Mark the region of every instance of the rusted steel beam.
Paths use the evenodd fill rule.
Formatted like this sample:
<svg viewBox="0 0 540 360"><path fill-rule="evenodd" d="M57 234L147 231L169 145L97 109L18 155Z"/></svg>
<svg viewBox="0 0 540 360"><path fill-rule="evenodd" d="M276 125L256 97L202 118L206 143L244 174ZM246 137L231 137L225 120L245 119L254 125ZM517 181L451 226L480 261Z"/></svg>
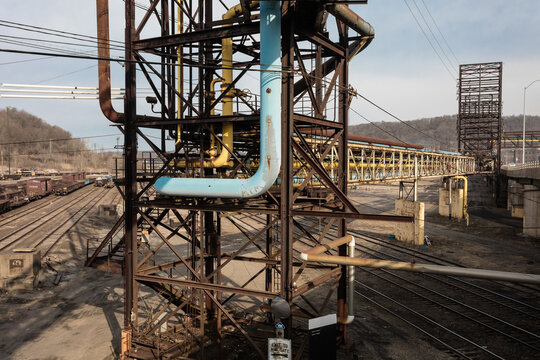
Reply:
<svg viewBox="0 0 540 360"><path fill-rule="evenodd" d="M239 287L244 288L266 270L265 266L264 268L263 266L259 271L250 277L250 278ZM223 305L232 299L236 294L235 292L234 294L232 294L226 299L222 302Z"/></svg>
<svg viewBox="0 0 540 360"><path fill-rule="evenodd" d="M169 120L159 121L138 121L137 124L140 127L158 127L160 128L164 126L182 124L210 124L226 122L259 122L259 115L239 115L221 116L215 115L217 116L193 117L187 117L180 119Z"/></svg>
<svg viewBox="0 0 540 360"><path fill-rule="evenodd" d="M413 222L415 218L408 216L389 215L375 214L349 213L342 212L336 211L322 211L300 210L293 210L292 212L294 216L316 217L327 218L333 217L340 218L352 219L367 220L384 221L399 222Z"/></svg>
<svg viewBox="0 0 540 360"><path fill-rule="evenodd" d="M345 51L343 47L338 44L333 42L333 41L319 33L307 33L298 28L297 31L301 36L303 38L307 40L316 45L320 45L324 50L328 50L332 52L334 56L341 57L345 57Z"/></svg>
<svg viewBox="0 0 540 360"><path fill-rule="evenodd" d="M313 168L311 168L305 178L296 191L293 197L294 200L296 200L300 194L309 183L316 170ZM336 133L333 136L330 143L326 147L326 148L320 158L320 159L324 159L332 149L337 141L341 136L343 131L341 130ZM295 129L298 135L298 136L302 136L298 128L295 125Z"/></svg>
<svg viewBox="0 0 540 360"><path fill-rule="evenodd" d="M210 42L232 37L250 35L259 33L259 23L256 22L209 29L199 30L197 31L152 38L138 40L133 42L133 46L135 50L140 50L151 49L170 46L175 46L197 42Z"/></svg>
<svg viewBox="0 0 540 360"><path fill-rule="evenodd" d="M110 231L107 234L96 250L94 252L92 256L85 262L85 266L87 267L91 267L93 263L99 254L111 240L113 236L123 223L125 218L125 214L122 214L122 215L117 221Z"/></svg>
<svg viewBox="0 0 540 360"><path fill-rule="evenodd" d="M188 269L196 278L200 280L200 278L195 269L193 269L180 253L169 241L157 228L157 226L153 224L153 223L144 213L140 212L141 215L145 220L152 228L154 231L169 248Z"/></svg>
<svg viewBox="0 0 540 360"><path fill-rule="evenodd" d="M295 123L300 124L304 124L315 125L332 128L338 129L342 129L343 128L343 124L336 122L322 119L318 119L313 117L301 114L295 113L293 116Z"/></svg>
<svg viewBox="0 0 540 360"><path fill-rule="evenodd" d="M223 313L244 336L257 352L257 353L262 360L267 358L257 345L252 339L249 335L240 325L234 318L217 299L213 297L211 293L207 290L203 290L207 295L216 305Z"/></svg>
<svg viewBox="0 0 540 360"><path fill-rule="evenodd" d="M300 68L302 74L307 84L306 88L310 98L312 106L314 107L316 116L317 118L321 117L321 111L318 103L314 93L313 92L313 81L309 76L302 58L302 55L295 39L294 44L294 51L296 55L297 61Z"/></svg>
<svg viewBox="0 0 540 360"><path fill-rule="evenodd" d="M151 200L149 201L141 202L137 203L142 207L147 207L149 206L159 208L164 208L186 210L211 211L226 212L248 212L264 214L278 214L278 209L274 209L267 207L246 206L246 204L199 204L201 205L176 203L173 201Z"/></svg>
<svg viewBox="0 0 540 360"><path fill-rule="evenodd" d="M304 294L310 290L322 284L331 279L337 278L341 273L341 267L337 267L332 270L314 279L307 282L296 289L293 296L295 297L300 296Z"/></svg>
<svg viewBox="0 0 540 360"><path fill-rule="evenodd" d="M206 283L195 281L173 278L163 277L152 275L148 275L136 274L134 278L138 281L158 283L181 286L212 291L219 291L229 293L239 293L245 295L271 299L280 294L277 293L251 289L244 289L234 286L230 286L218 284Z"/></svg>
<svg viewBox="0 0 540 360"><path fill-rule="evenodd" d="M320 177L325 183L337 196L347 208L351 211L355 213L359 213L357 209L337 185L331 179L326 171L318 161L314 160L316 157L309 146L303 145L308 148L306 150L301 146L293 139L292 142L293 148L301 154L303 159L307 161L310 166L314 169ZM298 138L302 141L303 137Z"/></svg>

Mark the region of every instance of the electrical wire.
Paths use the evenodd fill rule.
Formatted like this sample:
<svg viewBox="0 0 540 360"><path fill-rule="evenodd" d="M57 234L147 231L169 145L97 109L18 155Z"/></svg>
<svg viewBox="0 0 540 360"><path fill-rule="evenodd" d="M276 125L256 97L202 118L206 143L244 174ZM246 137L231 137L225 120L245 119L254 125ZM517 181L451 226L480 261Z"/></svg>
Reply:
<svg viewBox="0 0 540 360"><path fill-rule="evenodd" d="M90 65L92 66L85 67L81 69L66 73L56 76L39 81L34 83L34 85L41 84L45 82L57 79L71 75L77 73L97 67L97 65Z"/></svg>
<svg viewBox="0 0 540 360"><path fill-rule="evenodd" d="M114 148L105 148L97 150L90 149L70 150L61 151L49 152L34 153L22 154L14 154L10 156L28 156L28 157L41 155L56 154L64 154L81 153L96 152L94 153L98 154L102 153L105 150L117 150L117 149L113 147Z"/></svg>
<svg viewBox="0 0 540 360"><path fill-rule="evenodd" d="M124 45L124 41L110 40L110 39L106 42L105 39L100 38L88 35L70 32L48 28L41 27L33 25L26 24L9 21L0 19L0 26L15 28L27 31L40 32L49 35L75 39L85 38L87 39L83 41L89 41L94 42L96 39L104 43L113 43ZM25 29L25 27L26 27L31 29ZM55 35L54 33L59 33ZM53 34L49 34L52 32ZM34 29L36 30L29 30Z"/></svg>
<svg viewBox="0 0 540 360"><path fill-rule="evenodd" d="M431 28L431 27L424 16L423 12L422 12L417 4L416 0L411 0L416 8L428 30L437 44L443 55L453 70L455 65L455 67L459 66L459 61L457 64L453 64L453 62L451 61L443 47L441 45L435 34Z"/></svg>
<svg viewBox="0 0 540 360"><path fill-rule="evenodd" d="M448 146L451 146L451 144L444 142L417 128L413 126L407 122L401 119L387 110L375 103L371 100L367 98L363 95L357 92L355 92L355 94L364 100L393 118L397 120L401 123L423 135L435 141L440 144L444 144Z"/></svg>
<svg viewBox="0 0 540 360"><path fill-rule="evenodd" d="M456 56L454 52L447 41L446 38L441 31L430 11L427 5L424 0L421 0L429 15L431 19L448 48L453 56L457 63L458 64L460 64L460 62Z"/></svg>
<svg viewBox="0 0 540 360"><path fill-rule="evenodd" d="M37 140L28 141L10 142L0 143L0 145L11 145L30 144L39 143L50 142L65 141L78 140L96 138L101 138L115 136L119 136L119 134L106 134L104 135L99 135L80 137L72 138L74 137L68 138L53 139Z"/></svg>
<svg viewBox="0 0 540 360"><path fill-rule="evenodd" d="M421 25L416 16L410 7L407 1L408 0L403 0L421 31L433 50L445 68L448 73L454 81L456 80L456 76L450 70L447 65L443 60L440 55L437 51Z"/></svg>

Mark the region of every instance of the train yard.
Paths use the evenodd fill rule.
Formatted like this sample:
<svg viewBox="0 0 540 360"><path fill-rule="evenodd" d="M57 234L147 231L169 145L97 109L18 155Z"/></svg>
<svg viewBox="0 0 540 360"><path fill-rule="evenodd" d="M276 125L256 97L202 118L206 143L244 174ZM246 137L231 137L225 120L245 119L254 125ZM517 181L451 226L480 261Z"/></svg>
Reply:
<svg viewBox="0 0 540 360"><path fill-rule="evenodd" d="M44 255L51 253L53 249L65 235L81 221L86 214L108 200L112 203L117 204L120 196L116 194L109 188L97 188L88 186L63 197L46 197L6 213L0 215L0 227L1 231L0 242L0 251L8 251L18 248L36 248L42 251ZM114 195L112 199L108 199L110 195Z"/></svg>
<svg viewBox="0 0 540 360"><path fill-rule="evenodd" d="M538 323L540 308L537 286L373 269L357 269L355 283L355 320L348 330L352 345L340 352L345 359L349 351L361 359L402 359L459 358L470 359L513 358L535 359L540 345ZM25 324L38 308L57 317L28 330L32 341L18 340L4 325L0 327L7 335L0 345L0 351L18 357L28 355L39 346L64 336L63 344L76 341L66 330L86 334L94 321L101 326L98 337L89 342L101 358L113 358L116 350L114 331L121 316L122 298L110 294L120 294L123 277L80 266L86 258L86 243L106 234L111 226L111 219L100 218L97 214L98 205L118 204L121 198L117 190L94 186L81 189L64 197L54 197L41 199L0 216L2 235L0 245L7 250L17 247L38 247L44 254L45 269L36 292L5 293L0 296L0 308L6 311L3 316ZM431 211L426 217L432 246L421 247L404 244L388 238L388 234L373 225L366 233L364 220L351 222L349 233L355 237L357 256L448 265L477 266L487 268L511 266L513 270L527 272L538 263L537 255L527 249L526 239L519 240L517 228L500 225L503 231L514 231L516 237L496 250L503 251L507 246L507 265L495 256L487 256L476 247L483 246L481 239L467 234L464 224L441 219ZM253 298L237 295L228 305L237 309L239 321L243 322L254 340L261 341L259 320L265 316L260 310L252 310L249 317L247 310L262 305ZM237 226L224 224L224 241L235 243L243 233L252 236L264 228L265 218L248 212L231 217ZM294 232L295 249L294 262L299 261L299 252L314 245L308 234L313 228L329 226L328 236L332 239L337 236L336 227L328 220L316 221L303 217ZM331 283L318 287L297 303L305 315L315 316L327 300L332 307L335 299L328 300L326 291L333 287ZM236 263L232 274L224 272L224 283L248 281L265 267ZM397 186L386 185L391 191L376 193L366 187L356 190L351 199L367 198L366 205L383 206ZM72 305L65 314L58 314L54 303L63 301L68 296ZM420 185L426 201L433 196L433 179ZM307 357L307 344L300 341L294 349L298 359ZM257 240L246 249L246 254L253 258L263 243ZM496 225L486 231L482 239L497 238ZM80 346L70 345L66 354L76 359ZM472 215L475 225L490 225L491 221ZM174 260L161 250L156 252L162 261ZM517 252L524 259L517 268L513 252ZM53 285L59 273L65 274L59 285ZM226 328L224 336L235 337L235 331ZM75 301L69 294L82 292L81 298ZM159 226L159 232L170 237L167 229ZM476 256L464 256L472 246ZM448 238L446 232L438 229L452 230L455 234ZM149 236L150 244L158 240L156 234ZM301 323L306 321L302 315L295 320ZM47 305L37 304L47 298ZM237 344L233 350L237 351L243 347ZM184 241L173 244L183 247ZM79 308L86 310L78 316Z"/></svg>
<svg viewBox="0 0 540 360"><path fill-rule="evenodd" d="M62 61L92 61L92 66L65 75L97 67L97 86L49 85L60 76L25 84L15 81L0 85L0 98L95 101L88 115L97 112L116 134L90 135L94 123L76 127L86 136L40 139L48 127L38 118L7 107L0 119L13 128L2 133L8 172L0 177L0 359L160 359L419 360L438 359L536 359L540 358L540 164L525 147L536 145L533 132L526 133L526 90L540 79L523 88L522 163L504 166L502 150L511 144L515 161L520 138L515 130L509 144L503 117L503 62L460 63L427 6L411 1L444 56L435 47L407 1L403 1L453 81L444 83L424 64L424 81L437 90L428 96L414 84L420 54L401 15L392 25L407 37L407 55L416 55L406 72L406 91L393 81L396 66L370 58L384 47L390 6L382 14L365 7L367 1L152 0L145 6L134 0L93 0L91 21L97 26L92 36L11 21L0 22L10 32L31 31L42 36L66 37L71 42L52 41L29 50L25 46L44 39L5 35L7 43L23 49L0 49L4 53L58 58ZM457 116L434 117L405 122L405 117L449 110L437 102L452 93L457 83ZM401 65L399 46L405 43L397 38L382 52L387 60ZM83 110L56 107L72 117L70 126L87 118ZM83 40L91 52L60 51L53 44L73 47ZM468 26L452 20L451 41ZM423 14L424 7L446 45L442 46ZM384 66L388 83L367 75ZM462 18L470 14L462 4L453 4ZM504 72L513 87L517 82L516 72ZM372 127L351 126L361 119ZM465 61L479 57L468 49ZM466 47L495 55L478 45ZM21 142L11 133L33 138Z"/></svg>

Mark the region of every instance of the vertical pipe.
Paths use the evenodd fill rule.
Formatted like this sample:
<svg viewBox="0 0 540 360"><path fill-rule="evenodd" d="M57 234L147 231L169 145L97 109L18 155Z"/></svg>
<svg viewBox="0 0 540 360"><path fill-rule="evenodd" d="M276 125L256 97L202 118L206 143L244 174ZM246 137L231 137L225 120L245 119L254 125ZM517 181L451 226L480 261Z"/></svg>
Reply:
<svg viewBox="0 0 540 360"><path fill-rule="evenodd" d="M294 100L294 76L292 72L287 72L283 74L282 86L281 133L281 155L282 159L281 170L281 187L280 206L281 228L280 239L281 243L280 286L280 296L290 304L292 303L292 279L293 275L292 262L293 261L292 254L293 226L292 219L293 189L292 182L293 167L292 148ZM283 18L282 25L282 55L281 60L283 69L292 69L294 65L294 31L291 6L295 6L290 2L285 2L284 9L286 12ZM291 334L292 322L292 314L287 320L285 337L290 338ZM262 2L261 9L263 4L268 2Z"/></svg>
<svg viewBox="0 0 540 360"><path fill-rule="evenodd" d="M136 202L137 186L136 170L137 162L137 146L136 127L135 123L136 117L136 69L135 60L132 49L132 45L135 16L134 0L129 0L125 2L125 17L126 21L125 34L125 57L128 61L125 65L125 117L124 121L125 129L125 238L125 253L124 257L125 275L125 290L124 327L129 331L133 329L136 325L137 297L137 285L134 279L137 263L137 214L135 202Z"/></svg>
<svg viewBox="0 0 540 360"><path fill-rule="evenodd" d="M178 66L177 71L177 89L180 94L183 94L183 75L182 54L183 48L180 44L177 49L177 62ZM179 0L177 4L177 33L180 34L183 32L183 14L182 12L183 0ZM177 124L176 135L175 147L180 146L181 140L181 133L182 129L180 124ZM182 104L182 100L178 95L177 100L177 117L179 120L182 116L183 110Z"/></svg>
<svg viewBox="0 0 540 360"><path fill-rule="evenodd" d="M347 196L347 190L348 186L347 181L348 155L347 149L348 129L348 62L349 58L348 47L348 27L345 22L338 23L338 27L342 26L340 33L339 40L340 44L345 50L344 56L341 60L341 71L339 75L339 96L338 122L343 125L343 130L342 137L339 143L339 157L340 161L338 171L338 185L343 194ZM347 317L347 301L348 275L346 267L342 267L341 277L339 283L337 291L337 317L342 321L346 321ZM342 237L346 235L347 231L347 223L345 218L339 219L338 237ZM345 324L341 323L338 327L341 336L345 342L347 337ZM343 244L337 249L340 256L347 256L347 245ZM375 165L375 159L373 159L373 165Z"/></svg>
<svg viewBox="0 0 540 360"><path fill-rule="evenodd" d="M354 300L355 294L354 290L355 274L355 266L351 265L347 265L348 278L347 279L348 283L347 292L347 318L346 323L349 324L354 320ZM355 239L353 236L348 245L349 258L353 259L355 256Z"/></svg>

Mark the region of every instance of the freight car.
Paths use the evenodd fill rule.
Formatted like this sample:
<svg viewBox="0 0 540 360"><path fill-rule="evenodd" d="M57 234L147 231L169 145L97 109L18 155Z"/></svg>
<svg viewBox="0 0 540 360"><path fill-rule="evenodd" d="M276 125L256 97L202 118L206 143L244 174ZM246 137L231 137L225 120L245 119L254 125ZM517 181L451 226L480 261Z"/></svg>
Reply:
<svg viewBox="0 0 540 360"><path fill-rule="evenodd" d="M2 205L7 208L5 210L17 207L24 204L28 202L26 198L25 189L20 187L18 183L16 184L9 184L3 185L0 189L0 199L3 201L8 201L10 205Z"/></svg>
<svg viewBox="0 0 540 360"><path fill-rule="evenodd" d="M31 179L26 181L26 196L28 201L41 198L48 195L52 192L52 182L50 178L40 178L36 179Z"/></svg>
<svg viewBox="0 0 540 360"><path fill-rule="evenodd" d="M71 173L63 174L60 183L56 184L54 188L55 195L66 195L72 192L89 184L90 180L86 178L86 173L82 172L78 172L76 173Z"/></svg>
<svg viewBox="0 0 540 360"><path fill-rule="evenodd" d="M14 182L6 184L0 185L0 213L22 205L34 200L44 197L50 194L65 195L94 182L94 177L86 179L86 173L82 172L63 174L62 179L40 178L36 178Z"/></svg>

